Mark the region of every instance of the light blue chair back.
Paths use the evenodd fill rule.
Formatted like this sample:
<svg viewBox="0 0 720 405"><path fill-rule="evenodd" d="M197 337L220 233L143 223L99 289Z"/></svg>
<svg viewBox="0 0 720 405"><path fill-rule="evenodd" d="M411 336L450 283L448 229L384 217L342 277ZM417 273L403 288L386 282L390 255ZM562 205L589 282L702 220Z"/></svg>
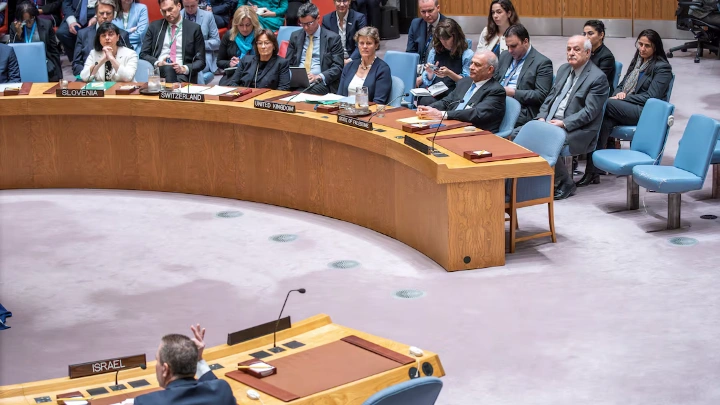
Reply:
<svg viewBox="0 0 720 405"><path fill-rule="evenodd" d="M289 41L290 38L292 33L302 28L298 26L281 26L278 32L277 40L278 44L280 44L285 40Z"/></svg>
<svg viewBox="0 0 720 405"><path fill-rule="evenodd" d="M419 55L415 53L409 53L393 51L387 51L384 56L384 60L389 66L391 70L391 75L396 76L402 80L404 84L404 88L407 92L416 87L415 81L417 76L416 72L416 68L419 62ZM412 102L412 93L409 96L405 98L405 101Z"/></svg>
<svg viewBox="0 0 720 405"><path fill-rule="evenodd" d="M364 402L363 405L434 405L441 390L443 385L442 381L438 378L434 377L422 377L403 382L392 386L382 390L373 395Z"/></svg>
<svg viewBox="0 0 720 405"><path fill-rule="evenodd" d="M704 181L709 167L711 157L718 139L720 131L720 123L711 118L698 114L694 114L690 118L680 141L674 164L675 167L693 173Z"/></svg>
<svg viewBox="0 0 720 405"><path fill-rule="evenodd" d="M672 77L672 78L669 84L669 86L666 95L665 101L669 102L670 100L674 84L675 79L675 75L673 72Z"/></svg>
<svg viewBox="0 0 720 405"><path fill-rule="evenodd" d="M536 153L548 162L551 167L555 166L566 139L566 135L564 130L554 125L536 120L531 120L523 126L514 140L514 142ZM521 202L548 197L551 191L551 176L546 175L544 176L526 177L517 179L516 196L516 201ZM506 195L509 197L512 184L509 178L506 182Z"/></svg>
<svg viewBox="0 0 720 405"><path fill-rule="evenodd" d="M397 107L401 106L401 100L399 97L404 93L405 89L405 85L402 79L396 76L392 76L392 87L390 97L387 102L393 101L392 106Z"/></svg>
<svg viewBox="0 0 720 405"><path fill-rule="evenodd" d="M620 62L615 61L615 75L613 81L612 87L613 91L618 86L620 79L621 74L622 72L623 64Z"/></svg>
<svg viewBox="0 0 720 405"><path fill-rule="evenodd" d="M134 81L144 83L148 81L149 71L150 69L154 69L151 63L143 59L138 59L137 69L135 74Z"/></svg>
<svg viewBox="0 0 720 405"><path fill-rule="evenodd" d="M505 114L501 123L499 130L495 135L505 138L510 135L514 128L518 118L521 111L521 106L519 102L513 98L506 96L505 106L506 106Z"/></svg>
<svg viewBox="0 0 720 405"><path fill-rule="evenodd" d="M45 46L44 42L35 42L31 43L16 43L8 44L13 48L17 58L22 82L32 82L45 83L49 81L47 69Z"/></svg>
<svg viewBox="0 0 720 405"><path fill-rule="evenodd" d="M466 39L466 41L468 45L468 49L472 50L473 43L472 39Z"/></svg>
<svg viewBox="0 0 720 405"><path fill-rule="evenodd" d="M668 124L668 119L674 112L674 105L658 99L651 98L646 102L637 125L630 149L636 151L644 153L652 158L656 158L656 165L660 160L662 151L666 142L670 127Z"/></svg>

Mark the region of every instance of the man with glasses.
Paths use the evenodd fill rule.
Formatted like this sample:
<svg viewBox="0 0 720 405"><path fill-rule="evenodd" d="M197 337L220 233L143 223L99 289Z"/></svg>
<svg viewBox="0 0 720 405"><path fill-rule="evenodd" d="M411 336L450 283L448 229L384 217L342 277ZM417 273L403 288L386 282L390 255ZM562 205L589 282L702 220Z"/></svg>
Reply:
<svg viewBox="0 0 720 405"><path fill-rule="evenodd" d="M205 54L206 66L198 77L199 83L204 84L210 83L214 77L214 72L218 70L217 63L217 56L220 45L220 40L219 33L214 16L211 12L198 8L198 0L183 0L183 4L184 8L181 12L184 18L196 23L200 25L205 44Z"/></svg>
<svg viewBox="0 0 720 405"><path fill-rule="evenodd" d="M314 84L307 92L313 94L336 93L344 64L344 52L339 35L327 29L321 29L318 19L319 13L317 6L311 3L305 3L298 9L298 19L302 29L292 33L287 51L286 58L291 66L305 67L309 82Z"/></svg>
<svg viewBox="0 0 720 405"><path fill-rule="evenodd" d="M97 0L96 9L96 24L89 26L78 31L76 42L74 48L74 56L72 60L72 65L73 75L79 76L90 53L94 48L94 42L97 29L99 25L105 22L111 22L115 18L116 6L115 0ZM120 29L120 38L118 43L123 46L131 48L129 34L124 30Z"/></svg>
<svg viewBox="0 0 720 405"><path fill-rule="evenodd" d="M428 53L432 46L432 39L434 30L438 22L444 20L446 17L440 13L440 8L438 0L418 0L418 7L420 11L421 17L415 18L411 23L408 34L408 39L406 49L406 53L416 53L420 55L420 59L418 67L418 75L422 73L423 67L427 60ZM416 85L420 86L422 79L418 77Z"/></svg>
<svg viewBox="0 0 720 405"><path fill-rule="evenodd" d="M346 64L355 59L360 59L360 55L354 39L356 32L367 25L366 16L354 10L350 9L351 0L334 0L336 11L325 15L322 19L322 27L339 35L344 51L344 63Z"/></svg>

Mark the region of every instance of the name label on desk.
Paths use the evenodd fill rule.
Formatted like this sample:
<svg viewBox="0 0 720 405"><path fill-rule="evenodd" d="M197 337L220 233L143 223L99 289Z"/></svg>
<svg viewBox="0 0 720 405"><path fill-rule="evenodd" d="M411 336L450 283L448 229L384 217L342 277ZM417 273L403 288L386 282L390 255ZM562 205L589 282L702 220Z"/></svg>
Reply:
<svg viewBox="0 0 720 405"><path fill-rule="evenodd" d="M133 368L147 363L145 354L137 355L117 358L102 360L86 363L69 365L69 377L70 379L118 371L127 368Z"/></svg>
<svg viewBox="0 0 720 405"><path fill-rule="evenodd" d="M354 118L347 116L342 115L338 115L337 122L340 123L358 128L366 130L373 130L373 126L371 122Z"/></svg>
<svg viewBox="0 0 720 405"><path fill-rule="evenodd" d="M105 90L97 90L75 89L56 89L56 97L105 97Z"/></svg>
<svg viewBox="0 0 720 405"><path fill-rule="evenodd" d="M257 108L290 113L295 113L296 111L295 105L274 102L270 101L258 100L254 100L254 107Z"/></svg>
<svg viewBox="0 0 720 405"><path fill-rule="evenodd" d="M203 94L172 92L160 92L160 99L179 101L201 102L205 102L205 98Z"/></svg>

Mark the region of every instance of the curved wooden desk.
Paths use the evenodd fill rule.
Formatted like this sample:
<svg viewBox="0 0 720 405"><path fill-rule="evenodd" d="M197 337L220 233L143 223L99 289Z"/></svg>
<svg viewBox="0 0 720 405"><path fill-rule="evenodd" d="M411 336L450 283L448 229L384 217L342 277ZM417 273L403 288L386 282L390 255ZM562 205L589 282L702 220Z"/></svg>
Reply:
<svg viewBox="0 0 720 405"><path fill-rule="evenodd" d="M426 156L403 144L402 132L385 126L386 132L366 131L338 124L335 117L318 113L290 114L254 109L251 102L221 102L189 103L137 96L108 96L104 98L70 99L41 94L52 84L34 84L29 96L0 97L0 189L43 188L80 188L125 189L187 193L261 202L311 212L351 222L400 240L431 258L449 271L503 265L505 261L504 178L551 174L551 167L540 157L476 164L448 151L449 157ZM268 92L260 98L269 98L281 92Z"/></svg>

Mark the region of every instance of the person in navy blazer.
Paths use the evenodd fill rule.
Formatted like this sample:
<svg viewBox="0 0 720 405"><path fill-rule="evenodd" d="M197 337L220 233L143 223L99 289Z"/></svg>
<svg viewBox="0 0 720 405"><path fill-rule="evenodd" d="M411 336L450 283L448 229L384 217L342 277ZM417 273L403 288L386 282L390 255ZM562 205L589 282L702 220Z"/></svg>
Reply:
<svg viewBox="0 0 720 405"><path fill-rule="evenodd" d="M198 404L237 405L230 386L227 382L216 377L202 358L205 329L198 324L190 327L194 335L194 340L180 334L170 334L163 337L156 355L156 375L158 383L164 390L156 391L134 398L134 405L193 405ZM199 375L199 379L194 378Z"/></svg>
<svg viewBox="0 0 720 405"><path fill-rule="evenodd" d="M286 90L290 89L290 78L289 65L288 61L283 58L278 56L278 45L277 40L273 32L268 29L261 29L253 42L254 54L243 56L229 83L224 85L259 88L267 88L275 90Z"/></svg>
<svg viewBox="0 0 720 405"><path fill-rule="evenodd" d="M345 64L347 64L352 60L360 59L360 57L355 40L355 35L359 30L368 25L365 15L349 8L350 0L334 0L336 11L325 15L322 19L322 27L338 34L340 34L338 25L338 21L340 16L344 17L345 23L345 33L344 54Z"/></svg>
<svg viewBox="0 0 720 405"><path fill-rule="evenodd" d="M78 31L77 38L74 50L74 57L72 63L73 74L77 76L82 72L85 62L90 54L94 49L95 39L98 26L105 22L112 22L116 11L114 0L98 0L96 4L97 24L89 26ZM120 29L120 38L119 43L123 46L133 50L129 35L126 31Z"/></svg>
<svg viewBox="0 0 720 405"><path fill-rule="evenodd" d="M412 20L409 30L406 51L408 53L416 53L420 55L420 64L425 64L429 50L432 48L432 36L428 37L428 25L432 26L431 32L436 27L438 22L444 20L446 17L440 13L440 7L437 0L419 0L418 5L421 16Z"/></svg>
<svg viewBox="0 0 720 405"><path fill-rule="evenodd" d="M374 27L364 27L356 33L355 37L361 58L352 61L345 66L342 73L337 93L344 96L355 95L355 88L364 86L368 88L368 100L380 104L387 104L390 97L392 86L392 78L390 69L387 63L376 56L376 52L379 47L380 42L379 31Z"/></svg>
<svg viewBox="0 0 720 405"><path fill-rule="evenodd" d="M0 83L19 83L21 80L18 62L14 50L9 46L4 44L0 44Z"/></svg>

